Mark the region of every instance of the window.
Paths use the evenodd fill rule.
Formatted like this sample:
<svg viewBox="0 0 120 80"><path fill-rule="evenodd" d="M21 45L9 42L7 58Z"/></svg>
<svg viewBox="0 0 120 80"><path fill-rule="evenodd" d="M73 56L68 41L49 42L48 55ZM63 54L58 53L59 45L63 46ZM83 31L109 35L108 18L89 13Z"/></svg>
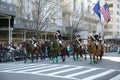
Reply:
<svg viewBox="0 0 120 80"><path fill-rule="evenodd" d="M113 4L108 4L109 7L113 7Z"/></svg>
<svg viewBox="0 0 120 80"><path fill-rule="evenodd" d="M118 24L117 29L120 29L120 25L119 26Z"/></svg>
<svg viewBox="0 0 120 80"><path fill-rule="evenodd" d="M109 29L113 28L113 25L109 24L110 25L105 25L105 29Z"/></svg>
<svg viewBox="0 0 120 80"><path fill-rule="evenodd" d="M120 15L119 11L117 11L117 15Z"/></svg>
<svg viewBox="0 0 120 80"><path fill-rule="evenodd" d="M16 14L17 17L21 17L22 15L22 8L20 7L16 7L16 11L17 9Z"/></svg>
<svg viewBox="0 0 120 80"><path fill-rule="evenodd" d="M120 5L118 4L117 3L117 8L120 8Z"/></svg>
<svg viewBox="0 0 120 80"><path fill-rule="evenodd" d="M110 14L114 14L113 13L112 9L111 11L109 11Z"/></svg>

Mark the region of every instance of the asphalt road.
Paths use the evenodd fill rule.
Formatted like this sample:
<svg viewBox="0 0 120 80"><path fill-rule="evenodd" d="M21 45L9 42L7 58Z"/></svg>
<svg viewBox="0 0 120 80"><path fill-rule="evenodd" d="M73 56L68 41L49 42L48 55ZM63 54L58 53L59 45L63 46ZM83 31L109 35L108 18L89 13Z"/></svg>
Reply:
<svg viewBox="0 0 120 80"><path fill-rule="evenodd" d="M10 62L0 63L0 80L62 80L60 79L65 80L120 80L120 54L114 53L105 53L103 57L102 61L97 64L90 64L89 61L89 56L87 56L87 60L82 59L78 61L73 61L72 55L69 59L67 56L66 62L62 63L61 58L59 58L59 62L57 63L53 63L48 59L42 61L40 60L37 62L31 63L31 61L28 61L26 64L22 61Z"/></svg>

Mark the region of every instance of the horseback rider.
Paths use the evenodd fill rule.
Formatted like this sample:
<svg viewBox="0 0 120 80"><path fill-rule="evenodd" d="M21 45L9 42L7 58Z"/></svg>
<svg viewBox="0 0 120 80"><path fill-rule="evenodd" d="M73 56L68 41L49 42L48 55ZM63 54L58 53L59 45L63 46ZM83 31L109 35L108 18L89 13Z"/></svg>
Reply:
<svg viewBox="0 0 120 80"><path fill-rule="evenodd" d="M99 42L103 41L101 39L101 33L97 34L96 31L93 31L93 33L91 37L94 44L95 44L96 48L98 47Z"/></svg>
<svg viewBox="0 0 120 80"><path fill-rule="evenodd" d="M77 35L76 38L75 38L78 44L78 47L81 47L81 44L82 40L80 35Z"/></svg>
<svg viewBox="0 0 120 80"><path fill-rule="evenodd" d="M92 36L93 40L95 43L99 41L99 35L95 32L97 31L93 31L93 35Z"/></svg>
<svg viewBox="0 0 120 80"><path fill-rule="evenodd" d="M57 30L56 33L56 37L58 42L62 45L62 38L60 30Z"/></svg>
<svg viewBox="0 0 120 80"><path fill-rule="evenodd" d="M35 50L37 46L37 42L38 42L35 36L36 35L32 35L32 38L31 36L30 40L32 44L35 48Z"/></svg>
<svg viewBox="0 0 120 80"><path fill-rule="evenodd" d="M76 39L76 41L80 44L82 40L80 35L77 35L75 39Z"/></svg>

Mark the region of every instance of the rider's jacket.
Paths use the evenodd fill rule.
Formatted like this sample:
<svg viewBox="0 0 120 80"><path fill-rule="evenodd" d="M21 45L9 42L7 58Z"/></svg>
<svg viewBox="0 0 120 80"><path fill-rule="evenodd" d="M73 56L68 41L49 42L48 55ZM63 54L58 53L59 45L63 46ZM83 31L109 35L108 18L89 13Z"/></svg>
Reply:
<svg viewBox="0 0 120 80"><path fill-rule="evenodd" d="M76 38L77 43L80 43L82 41L79 37L78 39Z"/></svg>
<svg viewBox="0 0 120 80"><path fill-rule="evenodd" d="M57 37L58 40L62 40L62 38L61 34L58 34Z"/></svg>
<svg viewBox="0 0 120 80"><path fill-rule="evenodd" d="M93 36L94 41L99 41L99 36L96 34L94 35Z"/></svg>

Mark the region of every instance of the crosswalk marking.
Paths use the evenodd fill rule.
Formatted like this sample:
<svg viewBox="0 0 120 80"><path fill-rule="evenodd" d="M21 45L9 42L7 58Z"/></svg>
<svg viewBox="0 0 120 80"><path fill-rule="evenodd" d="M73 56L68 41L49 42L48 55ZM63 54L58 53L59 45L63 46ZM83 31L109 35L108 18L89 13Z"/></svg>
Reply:
<svg viewBox="0 0 120 80"><path fill-rule="evenodd" d="M50 75L54 75L66 72L78 69L82 68L84 67L74 67L76 68L72 68L68 69L55 72L51 73L50 74Z"/></svg>
<svg viewBox="0 0 120 80"><path fill-rule="evenodd" d="M97 78L101 78L103 76L111 74L109 73L113 73L117 70L109 69L106 70L105 68L106 71L102 72L105 69L103 68L88 67L84 66L71 65L57 64L3 64L1 65L0 63L0 66L2 66L2 68L0 68L0 72L15 73L30 74L45 76L60 78L66 79L77 80L92 80ZM92 75L90 75L86 77L83 77L81 76L89 72L94 72L92 71L96 71L96 72L95 76L94 74ZM120 80L120 74L115 77L109 80ZM101 70L102 71L98 71L97 73L97 70ZM80 76L79 77L79 78L76 77Z"/></svg>
<svg viewBox="0 0 120 80"><path fill-rule="evenodd" d="M64 66L58 67L47 69L39 71L34 72L34 73L38 73L42 72L49 71L53 70L58 69L69 67L70 67L70 65L66 65Z"/></svg>
<svg viewBox="0 0 120 80"><path fill-rule="evenodd" d="M17 68L8 70L4 70L4 72L7 72L15 70L25 69L30 68L39 67L40 70L41 69L48 68L57 66L59 65L55 65L45 66L44 65L45 65L47 64L41 64L41 65L28 66L27 67ZM43 67L40 67L42 65L43 65L44 66Z"/></svg>
<svg viewBox="0 0 120 80"><path fill-rule="evenodd" d="M10 67L9 66L9 65L4 66L6 67L0 68L0 70L12 69L24 67L31 66L35 64L23 65L25 64L21 64L19 65L14 65Z"/></svg>
<svg viewBox="0 0 120 80"><path fill-rule="evenodd" d="M92 68L94 69L90 69L83 71L82 71L75 73L67 75L65 75L67 78L72 77L83 74L93 71L99 69L97 68Z"/></svg>
<svg viewBox="0 0 120 80"><path fill-rule="evenodd" d="M19 72L25 72L34 70L38 70L39 69L41 71L35 71L32 73L36 72L35 73L42 71L44 71L40 69L42 69L49 70L44 68L48 68L52 69L52 67L54 67L59 68L57 66L59 65L53 65L49 66L47 65L45 66L39 67L30 69L18 71Z"/></svg>
<svg viewBox="0 0 120 80"><path fill-rule="evenodd" d="M103 72L99 74L95 75L82 79L83 80L91 80L95 79L99 77L101 77L110 73L114 72L116 70L111 69L110 70Z"/></svg>
<svg viewBox="0 0 120 80"><path fill-rule="evenodd" d="M116 76L109 80L120 80L120 74Z"/></svg>

